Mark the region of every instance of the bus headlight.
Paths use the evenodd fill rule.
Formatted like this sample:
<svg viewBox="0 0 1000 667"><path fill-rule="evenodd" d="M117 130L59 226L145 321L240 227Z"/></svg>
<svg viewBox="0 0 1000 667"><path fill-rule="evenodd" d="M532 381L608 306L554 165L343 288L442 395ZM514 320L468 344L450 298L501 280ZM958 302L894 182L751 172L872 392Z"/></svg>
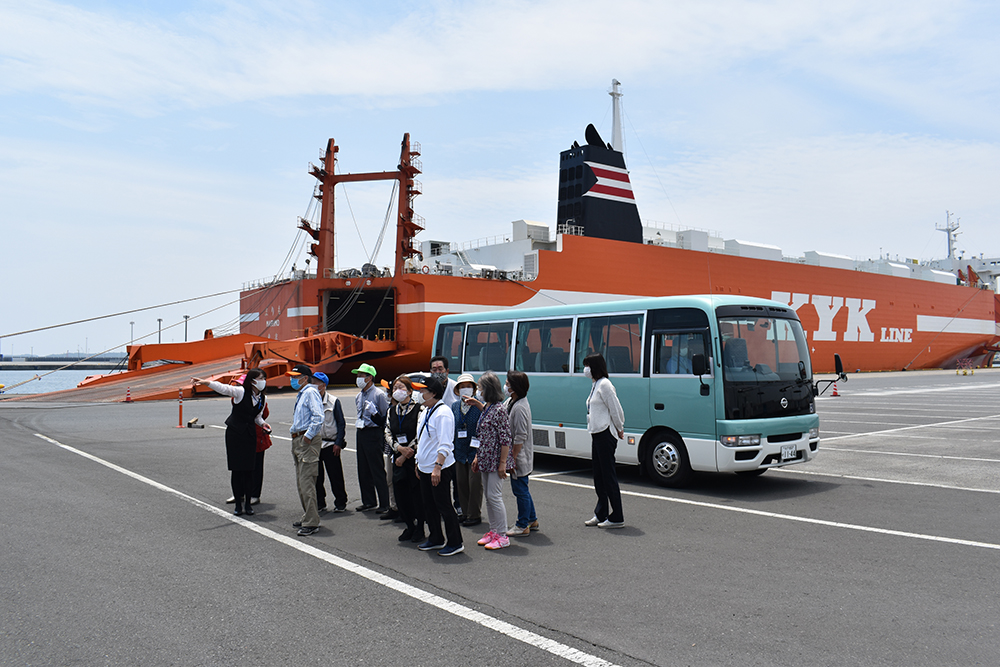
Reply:
<svg viewBox="0 0 1000 667"><path fill-rule="evenodd" d="M814 427L809 430L809 439L811 440L815 440L819 438L819 427Z"/></svg>
<svg viewBox="0 0 1000 667"><path fill-rule="evenodd" d="M730 447L759 446L761 437L758 433L754 435L738 435L720 436L720 442L725 446Z"/></svg>

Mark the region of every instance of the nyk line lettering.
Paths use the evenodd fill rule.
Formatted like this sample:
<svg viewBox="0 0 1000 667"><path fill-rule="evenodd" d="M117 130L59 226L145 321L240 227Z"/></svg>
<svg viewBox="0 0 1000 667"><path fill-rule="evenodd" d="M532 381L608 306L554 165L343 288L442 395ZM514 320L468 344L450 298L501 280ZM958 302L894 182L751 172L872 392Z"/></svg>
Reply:
<svg viewBox="0 0 1000 667"><path fill-rule="evenodd" d="M833 330L834 319L841 309L847 308L847 323L842 340L846 342L872 342L876 339L866 316L876 307L876 300L772 291L771 299L788 305L797 312L801 307L811 303L815 309L819 320L819 327L811 333L813 341L838 341L838 332ZM891 329L887 338L887 328L882 328L880 342L911 342L912 329ZM907 332L905 335L901 333L896 337L898 332Z"/></svg>

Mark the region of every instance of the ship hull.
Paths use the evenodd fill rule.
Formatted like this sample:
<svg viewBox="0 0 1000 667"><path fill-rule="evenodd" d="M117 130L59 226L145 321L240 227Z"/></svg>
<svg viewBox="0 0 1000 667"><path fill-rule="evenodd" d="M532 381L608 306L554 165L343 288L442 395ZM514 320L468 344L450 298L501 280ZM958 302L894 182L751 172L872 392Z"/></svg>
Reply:
<svg viewBox="0 0 1000 667"><path fill-rule="evenodd" d="M681 294L722 294L775 299L795 309L807 333L815 371L832 372L834 353L840 354L848 370L874 371L953 367L959 359L973 359L977 366L992 355L988 348L998 343L995 294L988 290L849 270L586 237L562 235L556 250L539 250L537 278L525 282L405 272L402 276L341 279L306 279L241 294L241 332L283 341L323 330L331 315L339 315L334 327L371 339L395 339L395 351L316 364L333 373L335 380L350 381L349 370L362 362L373 363L382 377L428 368L436 320L444 314ZM359 287L363 310L334 312L330 294L348 294Z"/></svg>

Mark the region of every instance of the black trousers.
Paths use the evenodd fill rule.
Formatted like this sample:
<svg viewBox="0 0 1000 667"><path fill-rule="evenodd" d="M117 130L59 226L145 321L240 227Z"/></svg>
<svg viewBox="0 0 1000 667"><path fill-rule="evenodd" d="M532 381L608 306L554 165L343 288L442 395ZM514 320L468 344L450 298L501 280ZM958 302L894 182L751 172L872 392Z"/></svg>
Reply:
<svg viewBox="0 0 1000 667"><path fill-rule="evenodd" d="M324 467L329 478L335 506L344 507L348 501L341 457L334 454L332 444L321 449L316 487L318 507L322 508L326 506L326 499Z"/></svg>
<svg viewBox="0 0 1000 667"><path fill-rule="evenodd" d="M462 545L462 536L457 514L451 500L450 488L455 475L454 464L442 470L438 486L432 484L431 474L421 472L419 480L425 520L428 526L429 534L428 540L433 544L442 544L447 536L446 546L453 547ZM444 523L444 535L441 528L442 519Z"/></svg>
<svg viewBox="0 0 1000 667"><path fill-rule="evenodd" d="M358 478L362 502L365 505L389 509L388 486L383 456L383 430L376 427L357 429L357 458ZM378 500L376 503L376 492Z"/></svg>
<svg viewBox="0 0 1000 667"><path fill-rule="evenodd" d="M401 467L396 467L394 460L393 477L393 484L397 508L407 527L420 528L422 532L423 515L420 483L414 472L414 459L410 458Z"/></svg>
<svg viewBox="0 0 1000 667"><path fill-rule="evenodd" d="M615 453L618 440L609 428L599 433L592 434L592 458L594 485L598 500L593 514L601 521L608 520L615 522L624 522L620 489L615 466Z"/></svg>
<svg viewBox="0 0 1000 667"><path fill-rule="evenodd" d="M253 482L254 470L235 470L231 472L231 483L233 495L237 504L245 503L249 505L251 497L251 489Z"/></svg>
<svg viewBox="0 0 1000 667"><path fill-rule="evenodd" d="M254 472L249 495L255 498L260 498L261 494L263 475L264 455L266 450L264 450L256 453L256 459Z"/></svg>

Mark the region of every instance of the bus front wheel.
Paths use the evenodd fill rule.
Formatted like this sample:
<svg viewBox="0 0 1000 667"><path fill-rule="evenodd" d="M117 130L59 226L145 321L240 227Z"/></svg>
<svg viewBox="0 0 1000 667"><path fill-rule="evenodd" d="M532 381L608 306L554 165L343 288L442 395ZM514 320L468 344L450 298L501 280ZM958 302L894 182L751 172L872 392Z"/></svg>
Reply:
<svg viewBox="0 0 1000 667"><path fill-rule="evenodd" d="M686 450L682 442L672 436L663 434L656 437L653 445L648 448L645 462L647 473L659 485L669 487L680 487L686 485L690 480L692 473Z"/></svg>

